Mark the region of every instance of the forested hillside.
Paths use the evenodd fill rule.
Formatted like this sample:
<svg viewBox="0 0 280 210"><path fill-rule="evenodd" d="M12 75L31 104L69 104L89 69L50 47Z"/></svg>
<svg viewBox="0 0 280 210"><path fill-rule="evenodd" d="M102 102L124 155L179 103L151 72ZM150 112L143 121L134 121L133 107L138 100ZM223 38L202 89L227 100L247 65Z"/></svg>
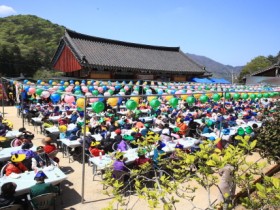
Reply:
<svg viewBox="0 0 280 210"><path fill-rule="evenodd" d="M5 18L0 18L0 72L6 76L19 76L20 72L28 76L32 76L36 70L44 68L50 68L50 61L55 51L59 41L64 32L64 27L60 26L49 21L32 15L18 15L14 16L10 16Z"/></svg>

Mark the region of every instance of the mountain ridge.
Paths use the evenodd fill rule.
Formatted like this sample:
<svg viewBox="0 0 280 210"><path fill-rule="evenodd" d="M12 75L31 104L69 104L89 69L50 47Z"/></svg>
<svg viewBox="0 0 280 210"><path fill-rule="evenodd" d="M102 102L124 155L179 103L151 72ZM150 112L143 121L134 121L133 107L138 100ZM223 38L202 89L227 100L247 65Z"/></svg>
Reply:
<svg viewBox="0 0 280 210"><path fill-rule="evenodd" d="M186 53L186 55L199 64L206 67L206 70L212 73L214 75L211 77L219 78L223 78L231 82L232 80L232 74L234 77L234 79L236 79L244 66L237 66L225 65L216 61L212 59L202 55L198 55L189 53Z"/></svg>

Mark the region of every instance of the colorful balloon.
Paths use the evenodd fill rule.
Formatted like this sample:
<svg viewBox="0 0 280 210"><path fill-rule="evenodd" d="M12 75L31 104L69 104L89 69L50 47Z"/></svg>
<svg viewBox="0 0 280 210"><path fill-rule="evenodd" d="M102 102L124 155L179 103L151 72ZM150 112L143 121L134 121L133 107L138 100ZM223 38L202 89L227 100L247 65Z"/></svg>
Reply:
<svg viewBox="0 0 280 210"><path fill-rule="evenodd" d="M208 100L209 99L208 96L204 95L201 95L199 99L201 103L206 103Z"/></svg>
<svg viewBox="0 0 280 210"><path fill-rule="evenodd" d="M105 107L103 103L99 101L95 102L92 104L92 109L95 113L99 113L103 111Z"/></svg>
<svg viewBox="0 0 280 210"><path fill-rule="evenodd" d="M135 101L130 99L130 101L129 99L126 103L126 108L130 110L132 110L136 109L137 105L138 106L137 102L135 102Z"/></svg>
<svg viewBox="0 0 280 210"><path fill-rule="evenodd" d="M248 93L242 93L241 97L243 98L241 99L245 99L245 100L249 98L249 97Z"/></svg>
<svg viewBox="0 0 280 210"><path fill-rule="evenodd" d="M169 100L169 104L174 108L176 108L178 104L178 98L172 98Z"/></svg>
<svg viewBox="0 0 280 210"><path fill-rule="evenodd" d="M161 104L159 100L158 99L154 99L149 102L150 106L154 109L158 109L158 108L160 105Z"/></svg>
<svg viewBox="0 0 280 210"><path fill-rule="evenodd" d="M213 102L214 100L215 102L219 101L221 97L220 96L220 95L216 93L212 95Z"/></svg>
<svg viewBox="0 0 280 210"><path fill-rule="evenodd" d="M118 98L108 98L107 103L112 107L117 106L118 100Z"/></svg>
<svg viewBox="0 0 280 210"><path fill-rule="evenodd" d="M192 104L195 103L195 98L192 96L188 96L186 100L188 104Z"/></svg>
<svg viewBox="0 0 280 210"><path fill-rule="evenodd" d="M239 93L235 93L233 96L234 101L235 100L239 100L240 96L240 94Z"/></svg>
<svg viewBox="0 0 280 210"><path fill-rule="evenodd" d="M78 98L76 102L77 107L82 108L84 108L85 104L85 99L83 98Z"/></svg>

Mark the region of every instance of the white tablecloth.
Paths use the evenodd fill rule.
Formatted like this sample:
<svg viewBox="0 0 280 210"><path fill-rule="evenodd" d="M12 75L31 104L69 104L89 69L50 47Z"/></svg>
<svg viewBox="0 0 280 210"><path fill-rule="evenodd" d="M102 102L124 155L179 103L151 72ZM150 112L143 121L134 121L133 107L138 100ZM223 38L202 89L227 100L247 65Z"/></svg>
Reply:
<svg viewBox="0 0 280 210"><path fill-rule="evenodd" d="M23 133L16 130L11 130L13 131L9 131L7 132L5 137L9 139L15 138L16 137L21 134Z"/></svg>
<svg viewBox="0 0 280 210"><path fill-rule="evenodd" d="M11 157L11 153L13 152L17 152L15 151L21 150L21 146L17 147L13 147L5 148L0 151L0 161L2 161L9 160ZM36 148L38 147L34 146L31 149L31 150L36 151Z"/></svg>
<svg viewBox="0 0 280 210"><path fill-rule="evenodd" d="M175 149L176 144L179 143L183 145L184 149L191 148L189 147L193 146L196 139L189 137L184 138L186 139L178 139L173 141L175 142L166 142L166 146L162 149L167 153L170 153L174 151ZM111 156L107 155L103 155L102 157L93 157L89 159L90 162L95 165L98 169L102 169L108 166L113 162L113 158ZM134 149L130 149L124 152L124 157L128 158L127 159L126 163L133 163L135 159L138 159L137 148ZM153 151L146 155L152 157L153 155Z"/></svg>
<svg viewBox="0 0 280 210"><path fill-rule="evenodd" d="M144 120L146 122L152 122L153 120L153 118L151 117L139 117L139 120L142 120L140 121Z"/></svg>
<svg viewBox="0 0 280 210"><path fill-rule="evenodd" d="M72 140L72 141L68 139L58 139L58 141L59 141L63 144L67 146L67 147L74 148L82 146L80 142L76 140Z"/></svg>
<svg viewBox="0 0 280 210"><path fill-rule="evenodd" d="M4 176L1 178L0 179L0 186L1 186L5 183L9 182L13 182L17 184L16 193L16 195L21 195L29 193L31 187L36 184L36 181L34 179L35 173L34 171L30 171L30 172L21 173L19 178L12 178L8 176ZM44 173L47 175L48 179L45 180L46 183L50 183L54 185L56 185L67 179L67 177L59 168L55 167L50 171L46 169L44 170L43 168Z"/></svg>

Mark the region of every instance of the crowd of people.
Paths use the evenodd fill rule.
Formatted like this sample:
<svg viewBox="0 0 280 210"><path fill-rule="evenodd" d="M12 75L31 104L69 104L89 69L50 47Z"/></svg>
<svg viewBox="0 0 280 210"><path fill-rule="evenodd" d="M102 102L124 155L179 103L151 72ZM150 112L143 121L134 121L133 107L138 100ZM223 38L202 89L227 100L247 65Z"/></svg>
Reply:
<svg viewBox="0 0 280 210"><path fill-rule="evenodd" d="M264 125L266 120L273 117L273 113L279 110L278 99L242 99L236 100L230 99L223 101L214 101L210 99L204 103L197 101L191 105L184 100L179 100L179 104L175 107L170 104L168 100L163 97L159 98L160 105L156 110L152 107L148 98L140 98L136 110L128 110L125 104L128 99L124 97L114 107L104 101L105 108L101 113L96 113L91 110L91 105L88 101L86 112L80 109L75 103L66 103L62 100L57 103L53 103L48 99L31 100L27 99L21 102L22 115L31 123L35 123L33 118L40 118L41 126L46 136L42 141L42 146L37 147L36 151L32 150L34 134L24 128L19 129L20 134L13 141L11 146L22 148L13 153L5 171L6 176L22 173L29 170L37 171L35 178L38 184L30 189L31 196L35 196L47 190L55 191L54 187L44 184L45 174L39 170L44 167L58 166L59 160L56 156L59 147L54 143L58 139L69 139L73 141L85 142L85 151L87 155L95 157L114 152L116 156L112 167L116 171L126 171L130 168L138 168L144 164L151 164L157 168L158 158L165 155L169 158L176 158L176 153L165 154L164 148L168 142L189 137L197 139L191 148L184 149L180 142L176 144L175 148L191 153L200 151L199 145L205 140L215 140L223 135L229 135L231 127L238 127L235 133L225 140L221 139L217 146L220 150L230 144L238 145L238 138L254 139L258 133L259 127L256 122L261 121ZM0 205L5 205L17 201L13 196L16 186L8 182L9 186L2 185L2 193L0 199ZM123 152L132 148L137 148L138 158L131 164L127 165ZM5 137L6 132L13 128L12 123L0 116L0 136ZM150 142L152 145L156 142L152 158L148 157L146 149L140 146L145 141ZM45 128L56 126L60 129L58 134L54 135ZM81 154L82 147L77 147L72 153ZM206 133L215 133L217 136L203 137ZM96 135L100 135L102 139L96 139ZM254 123L245 127L249 121ZM86 136L83 135L85 129Z"/></svg>

